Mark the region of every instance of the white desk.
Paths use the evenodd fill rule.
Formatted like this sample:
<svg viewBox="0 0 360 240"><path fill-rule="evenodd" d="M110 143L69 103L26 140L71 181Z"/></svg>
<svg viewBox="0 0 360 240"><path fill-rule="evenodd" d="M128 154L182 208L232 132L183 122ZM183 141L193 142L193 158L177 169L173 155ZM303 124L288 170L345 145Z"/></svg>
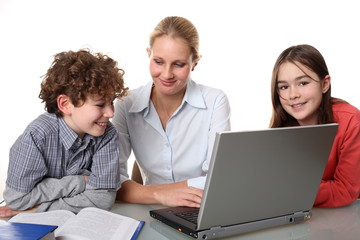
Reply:
<svg viewBox="0 0 360 240"><path fill-rule="evenodd" d="M303 240L307 239L316 240L360 240L360 200L357 200L355 203L345 207L328 209L324 209L316 208L312 210L313 216L309 221L302 223L267 229L226 238L226 239L255 240L295 240L299 239ZM182 239L193 239L183 234L150 217L149 210L164 207L157 205L142 205L122 203L116 203L111 211L117 213L137 219L142 220L146 222L137 240L158 240L169 239L173 240Z"/></svg>

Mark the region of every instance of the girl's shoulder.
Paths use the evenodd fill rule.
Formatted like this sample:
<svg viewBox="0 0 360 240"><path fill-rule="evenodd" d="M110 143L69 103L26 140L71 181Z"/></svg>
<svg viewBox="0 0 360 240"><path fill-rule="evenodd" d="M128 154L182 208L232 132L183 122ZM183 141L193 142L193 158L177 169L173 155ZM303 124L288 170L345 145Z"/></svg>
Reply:
<svg viewBox="0 0 360 240"><path fill-rule="evenodd" d="M350 114L354 114L356 115L360 114L359 108L358 110L355 106L354 106L346 102L334 102L332 106L333 112L337 112L341 113L341 112Z"/></svg>
<svg viewBox="0 0 360 240"><path fill-rule="evenodd" d="M345 121L350 122L350 121L357 124L360 124L360 111L354 106L346 102L336 102L338 103L333 103L332 108L334 116L334 120L339 123Z"/></svg>

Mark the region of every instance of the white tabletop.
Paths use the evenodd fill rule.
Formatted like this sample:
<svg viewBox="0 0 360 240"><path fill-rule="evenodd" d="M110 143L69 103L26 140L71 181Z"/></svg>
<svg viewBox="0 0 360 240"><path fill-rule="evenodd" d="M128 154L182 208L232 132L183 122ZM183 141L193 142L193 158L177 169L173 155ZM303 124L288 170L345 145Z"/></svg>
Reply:
<svg viewBox="0 0 360 240"><path fill-rule="evenodd" d="M360 240L360 200L348 206L339 208L330 208L326 209L316 208L312 209L312 218L305 222L279 227L233 236L225 239L268 240L277 240L288 239L294 240L298 239L325 240L337 239L346 240ZM115 204L111 211L117 213L137 219L142 220L146 222L137 240L157 239L155 240L169 239L173 240L182 239L193 239L184 234L175 230L160 222L150 217L149 210L163 208L163 206L155 205L144 205L121 203Z"/></svg>

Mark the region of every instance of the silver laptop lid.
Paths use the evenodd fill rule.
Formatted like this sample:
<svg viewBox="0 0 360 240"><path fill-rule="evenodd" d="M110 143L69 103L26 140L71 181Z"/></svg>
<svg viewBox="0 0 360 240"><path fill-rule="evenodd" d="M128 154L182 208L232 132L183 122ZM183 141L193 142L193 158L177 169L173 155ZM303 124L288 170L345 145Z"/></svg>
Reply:
<svg viewBox="0 0 360 240"><path fill-rule="evenodd" d="M302 127L276 128L263 130L236 132L225 132L217 133L205 188L198 219L198 229L205 229L216 226L225 226L275 217L308 210L312 208L338 126L336 123Z"/></svg>

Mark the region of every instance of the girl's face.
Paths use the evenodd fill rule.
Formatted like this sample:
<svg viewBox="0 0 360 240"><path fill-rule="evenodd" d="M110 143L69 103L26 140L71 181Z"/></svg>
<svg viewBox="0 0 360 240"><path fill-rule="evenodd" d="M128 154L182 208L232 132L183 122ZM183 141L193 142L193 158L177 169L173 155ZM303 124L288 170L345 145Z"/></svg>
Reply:
<svg viewBox="0 0 360 240"><path fill-rule="evenodd" d="M330 86L330 77L328 74L324 79L320 79L317 74L305 66L297 62L296 65L290 62L285 62L280 66L277 81L277 88L279 95L281 104L285 111L297 120L300 125L314 125L318 123L318 112L322 99L323 93L326 93Z"/></svg>
<svg viewBox="0 0 360 240"><path fill-rule="evenodd" d="M153 79L156 92L161 95L183 95L185 92L187 83L190 78L190 74L196 65L196 64L192 59L192 54L189 46L180 38L172 38L163 34L163 36L156 38L151 49L147 49L150 60L150 73Z"/></svg>

